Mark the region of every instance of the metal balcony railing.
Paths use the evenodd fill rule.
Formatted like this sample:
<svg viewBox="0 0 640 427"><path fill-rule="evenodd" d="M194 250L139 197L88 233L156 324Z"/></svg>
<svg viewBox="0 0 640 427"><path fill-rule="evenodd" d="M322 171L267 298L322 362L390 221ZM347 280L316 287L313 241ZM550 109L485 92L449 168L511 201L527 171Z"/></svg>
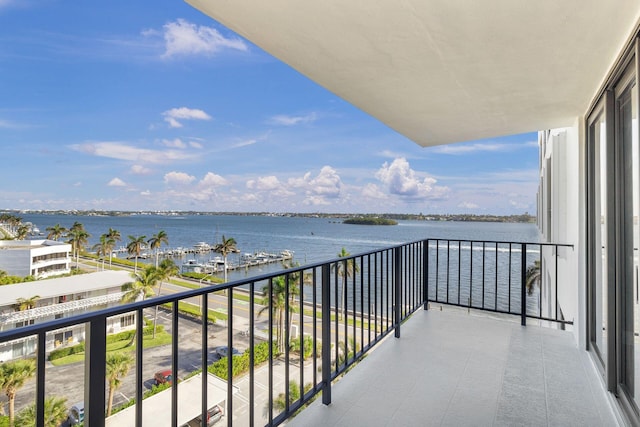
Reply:
<svg viewBox="0 0 640 427"><path fill-rule="evenodd" d="M169 295L0 333L0 343L37 336L36 414L38 427L44 423L46 336L62 328L85 323L86 327L84 383L85 425L101 427L105 425L107 337L107 318L131 312L136 313L135 358L135 404L132 410L136 426L142 426L145 353L154 349L143 349L143 334L145 310L164 304L170 306L170 320L167 328L172 335L170 364L173 374L185 369L181 364L179 320L188 322L200 332L200 370L207 371L211 349L212 327L218 328L215 339L222 339L229 350L240 344L246 344L245 359L229 358L226 365L226 404L224 421L229 425L279 425L321 393L324 404L331 403L331 382L349 369L371 349L392 332L399 339L403 321L420 308L428 309L428 301L520 315L525 323L527 316L570 323L559 316L559 309L550 315L537 307L548 299L558 305L557 297L558 251L568 245L464 241L428 239L304 266L289 268L280 272ZM188 400L199 399L201 411L196 415L206 420L210 409L207 382L203 379L200 396L180 396L178 387L171 387L170 407L166 410L172 426L182 425L189 420L179 419L179 408ZM525 289L526 271L538 258L545 262L555 257L555 287L545 282L531 294ZM226 304L226 320L223 327L197 317L181 318L180 305L198 298L199 313L210 313L210 307ZM234 407L239 405L238 392L245 392L246 409L234 415ZM268 342L268 355L263 363L259 359L258 346ZM247 363L246 372L233 374L240 363ZM244 295L242 310L238 308L240 295ZM554 294L549 297L541 295L548 290Z"/></svg>

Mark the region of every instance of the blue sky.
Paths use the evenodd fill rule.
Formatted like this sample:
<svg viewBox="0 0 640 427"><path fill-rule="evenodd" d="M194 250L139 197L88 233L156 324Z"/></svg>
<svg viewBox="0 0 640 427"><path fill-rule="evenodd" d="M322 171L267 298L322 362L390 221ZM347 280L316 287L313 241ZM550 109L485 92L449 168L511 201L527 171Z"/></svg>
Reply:
<svg viewBox="0 0 640 427"><path fill-rule="evenodd" d="M427 148L414 143L314 83L180 0L158 0L152 3L115 0L107 2L79 2L51 0L0 0L0 180L0 209L204 210L209 211L470 213L512 214L535 211L538 153L536 133Z"/></svg>

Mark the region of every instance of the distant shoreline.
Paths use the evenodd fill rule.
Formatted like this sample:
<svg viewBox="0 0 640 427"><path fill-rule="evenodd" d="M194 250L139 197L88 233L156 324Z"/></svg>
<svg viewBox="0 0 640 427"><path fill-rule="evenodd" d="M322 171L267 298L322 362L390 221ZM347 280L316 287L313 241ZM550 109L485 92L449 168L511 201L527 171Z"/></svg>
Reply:
<svg viewBox="0 0 640 427"><path fill-rule="evenodd" d="M192 211L119 211L75 210L19 210L7 209L0 211L0 213L21 214L62 215L87 216L149 216L153 215L164 216L190 216L194 215L213 216L223 215L240 216L300 217L314 218L345 219L357 216L361 218L381 218L395 220L440 221L483 222L526 223L535 223L536 217L526 213L518 215L460 214L398 214L392 213L376 214L370 213L366 214L328 213L303 213L245 212L214 212Z"/></svg>

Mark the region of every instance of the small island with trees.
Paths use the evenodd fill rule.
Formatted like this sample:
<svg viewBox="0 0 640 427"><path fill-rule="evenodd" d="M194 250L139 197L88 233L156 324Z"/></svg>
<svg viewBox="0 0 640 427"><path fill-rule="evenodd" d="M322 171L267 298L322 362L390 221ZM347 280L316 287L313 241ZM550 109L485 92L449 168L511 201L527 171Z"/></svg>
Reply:
<svg viewBox="0 0 640 427"><path fill-rule="evenodd" d="M344 224L369 225L396 225L399 223L392 219L377 217L354 217L343 220Z"/></svg>

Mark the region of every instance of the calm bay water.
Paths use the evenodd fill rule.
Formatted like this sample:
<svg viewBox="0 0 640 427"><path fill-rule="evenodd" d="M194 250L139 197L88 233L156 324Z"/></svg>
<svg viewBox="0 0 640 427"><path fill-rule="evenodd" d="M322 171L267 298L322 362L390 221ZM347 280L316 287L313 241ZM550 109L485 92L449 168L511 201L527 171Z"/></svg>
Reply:
<svg viewBox="0 0 640 427"><path fill-rule="evenodd" d="M198 242L205 242L212 245L221 240L222 236L234 238L240 251L250 253L261 251L276 253L286 249L294 252L294 260L302 265L335 258L343 247L352 254L426 238L435 238L539 242L539 235L535 224L425 221L399 221L398 226L371 226L342 224L339 220L323 218L213 215L174 216L148 215L137 215L120 217L26 214L22 214L23 221L31 221L46 235L46 228L58 224L68 228L76 221L82 223L90 234L89 248L99 241L99 237L111 228L119 230L123 239L118 245L127 245L129 235L145 235L147 239L162 229L168 234L169 248L190 248ZM281 269L279 264L252 268L248 271L236 271L229 276L234 279ZM218 254L206 254L202 259L208 259ZM176 263L181 264L179 258Z"/></svg>

